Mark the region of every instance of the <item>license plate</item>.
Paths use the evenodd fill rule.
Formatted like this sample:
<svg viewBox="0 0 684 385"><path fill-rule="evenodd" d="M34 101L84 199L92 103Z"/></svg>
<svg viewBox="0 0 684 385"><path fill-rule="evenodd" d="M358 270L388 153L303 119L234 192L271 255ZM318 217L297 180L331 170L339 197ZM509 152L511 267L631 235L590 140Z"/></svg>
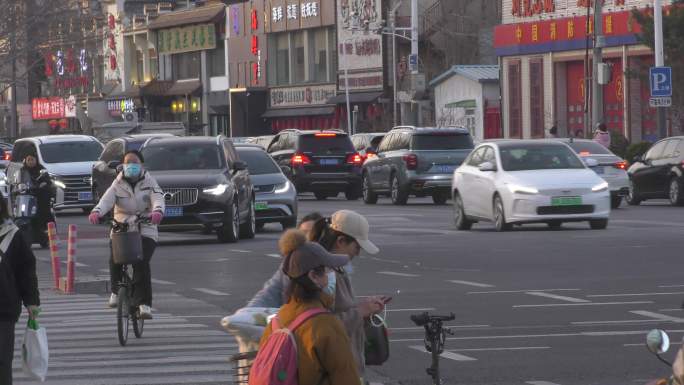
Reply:
<svg viewBox="0 0 684 385"><path fill-rule="evenodd" d="M165 210L165 216L168 217L178 217L183 216L183 207L166 207Z"/></svg>
<svg viewBox="0 0 684 385"><path fill-rule="evenodd" d="M433 173L448 174L453 173L457 166L453 165L433 165L428 172Z"/></svg>
<svg viewBox="0 0 684 385"><path fill-rule="evenodd" d="M333 159L327 158L325 159L320 159L319 162L320 165L325 166L337 165L339 164L339 160L337 159L331 158Z"/></svg>
<svg viewBox="0 0 684 385"><path fill-rule="evenodd" d="M269 207L268 202L256 202L255 205L255 210L258 211L267 210Z"/></svg>
<svg viewBox="0 0 684 385"><path fill-rule="evenodd" d="M582 203L582 198L580 197L552 197L551 202L552 206L568 206L581 205Z"/></svg>
<svg viewBox="0 0 684 385"><path fill-rule="evenodd" d="M78 195L78 200L81 201L91 201L92 199L92 192L88 192L90 191L86 192L79 192Z"/></svg>

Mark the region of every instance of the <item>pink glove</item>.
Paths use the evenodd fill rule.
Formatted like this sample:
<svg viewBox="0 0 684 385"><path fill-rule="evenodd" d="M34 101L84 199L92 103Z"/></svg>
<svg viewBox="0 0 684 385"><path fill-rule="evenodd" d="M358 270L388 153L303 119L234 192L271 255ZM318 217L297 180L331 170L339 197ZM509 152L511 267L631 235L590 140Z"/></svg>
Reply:
<svg viewBox="0 0 684 385"><path fill-rule="evenodd" d="M90 223L94 225L99 224L100 216L98 212L92 212L89 216L88 218Z"/></svg>
<svg viewBox="0 0 684 385"><path fill-rule="evenodd" d="M161 222L163 218L163 214L157 211L153 211L150 216L150 220L152 224L159 225Z"/></svg>

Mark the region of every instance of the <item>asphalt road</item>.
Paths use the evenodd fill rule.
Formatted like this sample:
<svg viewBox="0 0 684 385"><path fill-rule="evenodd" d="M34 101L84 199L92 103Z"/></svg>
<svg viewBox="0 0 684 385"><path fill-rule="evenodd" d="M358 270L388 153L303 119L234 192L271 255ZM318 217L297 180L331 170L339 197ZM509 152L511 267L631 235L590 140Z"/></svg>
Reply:
<svg viewBox="0 0 684 385"><path fill-rule="evenodd" d="M677 349L684 334L684 313L680 308L684 294L683 263L684 209L657 202L615 210L606 231L591 231L586 223L567 224L558 232L542 226L522 226L509 233L496 233L490 224L478 224L469 232L456 231L451 222L451 206L435 206L427 199L412 199L406 207L393 206L384 198L375 207L335 198L322 203L303 196L299 213L319 211L326 215L343 208L356 210L369 217L372 239L382 249L378 257L363 256L354 262L353 283L358 296L381 294L394 296L387 315L391 331L391 359L383 366L370 369L371 379L382 383L431 384L425 372L431 358L422 349L423 331L412 324L408 315L424 311L457 314L441 362L445 384L619 385L645 383L647 379L668 374L668 369L648 353L644 346L646 332L653 327L668 329ZM276 243L281 227L269 226L254 239L227 246L202 233L163 233L153 260L155 320L148 323L145 338L131 341L126 349L117 347L113 314L104 309L105 296L61 296L44 289L45 322L54 352L49 384L226 383L229 368L224 359L235 351L234 341L218 325L220 318L242 307L279 265ZM67 223L79 224L78 271L81 275L106 275L108 249L104 227L87 225L84 214L64 214L59 219L62 234ZM42 279L49 277L48 252L36 249Z"/></svg>

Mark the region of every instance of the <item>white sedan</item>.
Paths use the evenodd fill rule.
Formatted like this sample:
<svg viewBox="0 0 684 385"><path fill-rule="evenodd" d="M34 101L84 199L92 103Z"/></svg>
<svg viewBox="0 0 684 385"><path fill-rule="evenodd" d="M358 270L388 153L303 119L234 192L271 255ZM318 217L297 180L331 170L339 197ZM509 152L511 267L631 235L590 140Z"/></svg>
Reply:
<svg viewBox="0 0 684 385"><path fill-rule="evenodd" d="M536 223L546 223L553 228L559 228L563 222L589 221L591 229L606 229L611 209L609 184L586 166L597 166L597 161L589 158L586 165L575 152L566 144L556 141L522 140L507 140L481 143L454 173L452 188L455 224L459 230L468 230L477 221L492 221L499 232L509 230L513 224Z"/></svg>

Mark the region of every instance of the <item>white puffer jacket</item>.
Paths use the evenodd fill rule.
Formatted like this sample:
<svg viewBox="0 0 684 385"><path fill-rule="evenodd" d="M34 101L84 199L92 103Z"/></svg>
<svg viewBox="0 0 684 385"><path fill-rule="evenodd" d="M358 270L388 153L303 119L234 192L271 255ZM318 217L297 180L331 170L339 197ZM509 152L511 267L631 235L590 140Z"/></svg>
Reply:
<svg viewBox="0 0 684 385"><path fill-rule="evenodd" d="M142 178L137 182L134 188L123 178L123 173L120 173L92 211L97 213L101 216L114 209L114 219L119 222L133 224L135 223L137 213L147 217L154 211L158 211L164 214L165 204L163 196L163 192L156 181L149 173L145 171ZM158 237L157 225L149 223L143 223L141 226L141 235L157 241Z"/></svg>

